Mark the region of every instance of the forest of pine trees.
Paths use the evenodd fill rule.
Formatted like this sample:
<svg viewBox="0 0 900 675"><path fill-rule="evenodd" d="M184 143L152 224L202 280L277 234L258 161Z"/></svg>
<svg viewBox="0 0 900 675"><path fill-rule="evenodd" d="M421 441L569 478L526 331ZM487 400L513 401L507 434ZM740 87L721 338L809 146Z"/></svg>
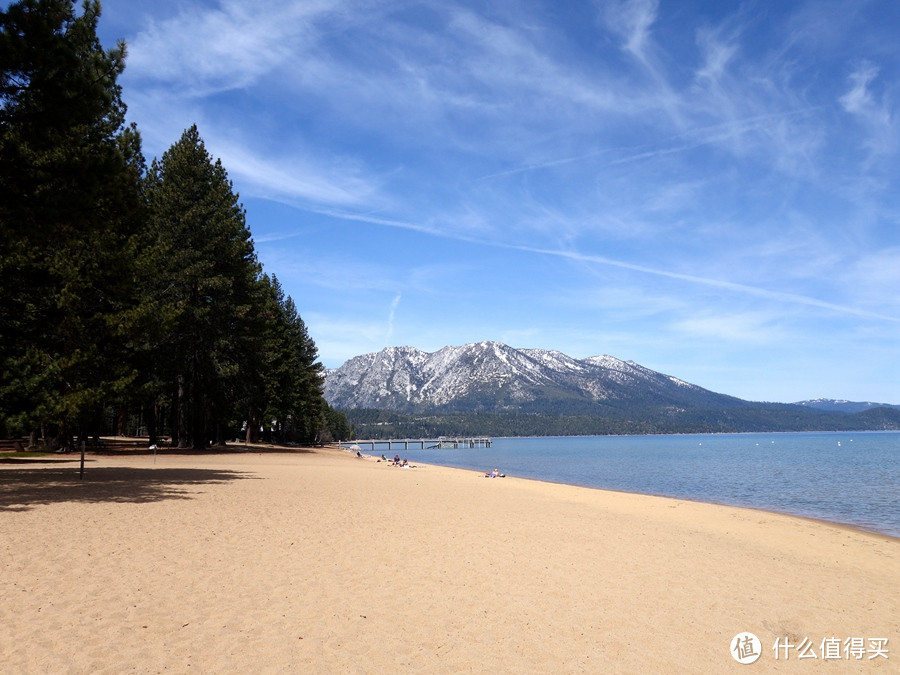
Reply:
<svg viewBox="0 0 900 675"><path fill-rule="evenodd" d="M125 123L125 108L117 80L125 65L125 44L104 50L96 35L101 3L87 0L77 9L74 0L19 0L0 14L0 437L21 437L63 448L104 435L147 435L150 445L168 437L178 447L203 448L233 439L310 443L348 437L345 416L329 408L322 395L323 372L314 343L292 300L258 262L244 211L221 163L210 156L195 125L188 128L161 158L145 163L138 129Z"/></svg>

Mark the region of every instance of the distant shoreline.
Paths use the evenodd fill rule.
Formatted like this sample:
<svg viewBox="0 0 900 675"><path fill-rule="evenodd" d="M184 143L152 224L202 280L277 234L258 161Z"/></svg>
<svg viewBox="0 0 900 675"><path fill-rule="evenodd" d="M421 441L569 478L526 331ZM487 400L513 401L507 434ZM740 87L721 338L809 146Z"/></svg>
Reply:
<svg viewBox="0 0 900 675"><path fill-rule="evenodd" d="M893 537L900 535L900 511L883 497L892 491L891 481L897 477L900 441L895 432L784 432L780 433L651 435L637 436L521 437L492 438L492 448L429 449L424 451L415 446L399 451L415 461L473 470L486 470L497 464L510 475L562 484L687 500L768 511L828 522ZM783 477L774 483L767 477L770 471ZM854 437L861 452L846 452L852 449ZM385 447L376 445L378 455Z"/></svg>
<svg viewBox="0 0 900 675"><path fill-rule="evenodd" d="M648 497L735 509L744 509L765 514L794 518L827 526L832 526L845 529L849 531L883 538L890 541L900 543L900 537L848 523L841 522L801 515L759 507L729 504L684 497L675 497L661 493L639 492L556 481L545 479L518 476L516 480L529 481L541 484L554 485L617 494ZM416 461L418 466L427 467L433 467L466 473L470 473L475 470L425 462ZM378 461L378 456L362 453L365 458Z"/></svg>

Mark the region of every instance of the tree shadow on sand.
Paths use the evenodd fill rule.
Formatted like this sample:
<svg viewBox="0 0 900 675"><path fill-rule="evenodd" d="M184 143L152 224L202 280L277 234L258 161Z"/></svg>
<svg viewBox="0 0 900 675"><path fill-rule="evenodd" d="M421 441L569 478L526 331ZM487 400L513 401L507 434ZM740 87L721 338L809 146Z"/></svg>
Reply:
<svg viewBox="0 0 900 675"><path fill-rule="evenodd" d="M146 503L172 499L194 499L198 486L220 484L241 479L259 479L254 475L230 470L189 468L86 467L84 480L79 480L78 461L70 463L54 462L52 466L6 469L0 470L0 511L25 511L41 505L70 502L77 503Z"/></svg>

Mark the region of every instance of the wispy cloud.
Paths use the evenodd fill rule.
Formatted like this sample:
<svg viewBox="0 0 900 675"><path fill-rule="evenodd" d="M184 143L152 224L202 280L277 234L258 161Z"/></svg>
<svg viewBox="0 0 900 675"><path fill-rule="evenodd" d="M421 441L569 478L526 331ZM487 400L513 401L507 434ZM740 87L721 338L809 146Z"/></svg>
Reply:
<svg viewBox="0 0 900 675"><path fill-rule="evenodd" d="M813 307L843 314L855 315L861 317L900 323L900 316L890 316L867 310L826 301L815 298L793 293L762 288L719 279L690 275L593 255L587 255L571 251L537 249L528 247L510 246L510 247L535 253L554 256L625 269L651 275L729 291L742 295L747 295L789 304Z"/></svg>
<svg viewBox="0 0 900 675"><path fill-rule="evenodd" d="M729 312L713 315L708 314L691 316L674 321L670 326L674 331L698 340L713 340L741 344L776 345L790 338L790 333L775 322L777 318L773 313L751 312L738 313Z"/></svg>
<svg viewBox="0 0 900 675"><path fill-rule="evenodd" d="M353 161L337 158L333 162L308 160L302 159L313 153L294 152L289 155L284 150L260 154L252 151L246 143L235 142L222 137L220 133L214 131L207 142L221 158L232 176L259 196L277 199L285 199L317 205L348 206L364 204L370 207L375 206L381 199L379 181L373 177L365 177Z"/></svg>
<svg viewBox="0 0 900 675"><path fill-rule="evenodd" d="M130 42L128 66L131 75L164 84L174 82L189 86L188 93L197 96L244 87L263 74L291 59L293 54L312 48L315 38L314 23L338 10L341 3L325 0L311 0L300 2L277 0L268 3L264 12L246 3L235 0L221 0L216 8L193 5L183 5L177 15L161 21L153 21Z"/></svg>
<svg viewBox="0 0 900 675"><path fill-rule="evenodd" d="M697 42L701 52L701 63L695 74L696 79L707 82L717 83L724 77L728 65L733 59L738 50L738 46L735 40L722 40L718 30L700 29L697 34Z"/></svg>
<svg viewBox="0 0 900 675"><path fill-rule="evenodd" d="M350 265L344 257L318 250L308 231L301 231L298 240L306 245L302 248L297 245L290 247L268 242L264 238L257 242L257 247L263 257L266 271L273 272L285 283L289 282L294 286L303 286L319 296L334 293L352 294L368 302L372 302L372 293L381 296L392 292L398 285L397 280L386 274L384 266L377 261L355 258Z"/></svg>
<svg viewBox="0 0 900 675"><path fill-rule="evenodd" d="M568 157L562 157L534 164L509 169L478 177L477 180L486 180L546 169L550 169L579 162L593 161L603 157L609 157L605 165L611 167L627 163L649 160L667 155L681 153L700 147L710 145L723 145L733 142L741 136L748 134L757 134L765 130L771 130L772 124L795 118L809 118L810 114L830 106L816 105L797 109L774 112L732 119L711 125L705 125L693 127L643 146L621 147L606 147Z"/></svg>
<svg viewBox="0 0 900 675"><path fill-rule="evenodd" d="M652 103L624 77L616 77L607 72L576 69L559 58L557 42L564 38L549 33L524 31L519 26L501 24L472 12L456 9L450 26L453 41L446 45L448 57L453 59L456 69L447 73L446 85L438 87L444 91L474 88L478 95L477 103L489 118L501 116L505 123L515 123L513 128L527 129L533 124L551 117L561 118L572 124L582 124L581 117L586 110L626 115L641 111L652 114Z"/></svg>
<svg viewBox="0 0 900 675"><path fill-rule="evenodd" d="M293 239L303 236L302 232L296 231L298 232L289 232L271 233L260 235L254 235L254 242L258 245L271 243Z"/></svg>
<svg viewBox="0 0 900 675"><path fill-rule="evenodd" d="M855 72L850 75L851 89L840 98L841 103L846 111L865 116L871 115L875 105L869 86L878 74L878 70L873 64L865 62Z"/></svg>
<svg viewBox="0 0 900 675"><path fill-rule="evenodd" d="M602 0L599 4L602 17L608 27L623 40L623 49L639 61L646 63L648 61L649 37L650 29L656 19L658 6L658 0Z"/></svg>
<svg viewBox="0 0 900 675"><path fill-rule="evenodd" d="M857 117L867 130L868 134L866 146L873 155L894 154L897 149L897 139L896 122L891 111L885 101L877 101L873 92L873 85L880 71L872 62L864 61L849 77L851 87L839 100L845 111Z"/></svg>
<svg viewBox="0 0 900 675"><path fill-rule="evenodd" d="M402 298L402 293L397 293L393 299L390 306L387 321L387 328L385 336L385 344L390 345L394 332L394 322L397 309L398 308Z"/></svg>

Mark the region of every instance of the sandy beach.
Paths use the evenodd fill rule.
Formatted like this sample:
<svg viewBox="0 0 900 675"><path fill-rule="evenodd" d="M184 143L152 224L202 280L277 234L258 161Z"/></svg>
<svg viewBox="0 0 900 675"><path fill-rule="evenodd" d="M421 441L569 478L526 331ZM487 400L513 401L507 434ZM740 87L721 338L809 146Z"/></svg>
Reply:
<svg viewBox="0 0 900 675"><path fill-rule="evenodd" d="M236 672L273 673L644 672L900 672L900 540L778 514L507 478L489 480L477 473L432 466L403 469L337 449L288 452L265 450L214 454L88 455L84 482L79 482L77 456L0 461L0 528L4 568L0 584L0 652L5 673ZM730 656L732 638L747 631L761 639L761 658L751 666L741 665ZM799 646L808 639L817 658L799 658L800 650L773 652L776 639ZM839 657L822 644L834 637L842 641Z"/></svg>

